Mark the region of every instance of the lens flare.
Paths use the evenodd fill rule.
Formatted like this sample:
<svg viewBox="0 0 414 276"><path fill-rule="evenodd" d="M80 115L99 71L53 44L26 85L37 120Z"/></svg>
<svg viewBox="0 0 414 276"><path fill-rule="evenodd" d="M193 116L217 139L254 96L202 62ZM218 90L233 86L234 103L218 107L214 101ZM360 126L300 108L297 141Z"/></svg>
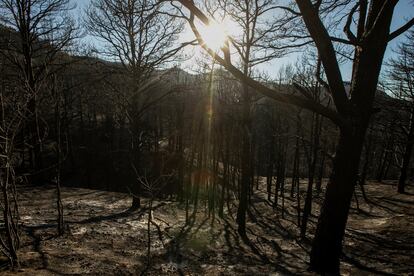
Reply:
<svg viewBox="0 0 414 276"><path fill-rule="evenodd" d="M220 23L214 22L209 23L211 24L200 26L199 31L202 38L206 46L215 51L217 51L224 46L228 38L227 31L226 32L227 27L224 21Z"/></svg>

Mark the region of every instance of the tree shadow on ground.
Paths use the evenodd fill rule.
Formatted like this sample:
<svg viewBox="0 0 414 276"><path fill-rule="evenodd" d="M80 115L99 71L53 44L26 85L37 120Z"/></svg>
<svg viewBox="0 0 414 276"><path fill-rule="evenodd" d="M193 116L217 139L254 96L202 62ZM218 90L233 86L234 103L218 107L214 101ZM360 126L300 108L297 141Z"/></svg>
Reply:
<svg viewBox="0 0 414 276"><path fill-rule="evenodd" d="M414 257L414 244L409 244L405 241L398 241L394 239L390 239L377 234L367 233L351 229L347 229L348 234L346 235L350 238L371 246L380 250L380 249L399 250L405 251L406 252L401 252L398 254L411 255Z"/></svg>
<svg viewBox="0 0 414 276"><path fill-rule="evenodd" d="M393 275L398 275L396 274L390 273L383 271L381 271L375 268L365 265L358 260L358 257L344 254L343 253L342 257L345 261L360 269L369 273L373 273L377 275L388 275L386 276Z"/></svg>
<svg viewBox="0 0 414 276"><path fill-rule="evenodd" d="M126 218L131 221L136 221L141 219L143 215L149 211L147 207L134 211L127 209L108 214L108 209L101 210L100 206L89 206L86 214L90 217L77 220L76 213L81 207L74 205L66 211L71 214L71 219L65 220L65 234L62 236L57 235L57 223L48 223L51 221L49 217L40 216L33 219L27 224L21 223L20 228L25 234L25 239L22 248L26 247L28 251L32 251L37 253L39 257L34 258L30 257L24 264L24 267L34 267L39 270L49 271L55 275L67 275L59 271L51 268L49 262L50 256L48 251L44 249L45 242L51 241L58 244L61 237L65 240L73 238L72 227L76 225L97 224L101 222L117 222L119 219ZM107 206L115 200L110 196L106 196L98 191L96 192L81 192L79 198L71 194L66 194L63 200L68 200L68 198L82 200L86 202L91 198L96 200L95 194L99 197L103 204ZM41 202L50 205L48 198L39 193L40 198L36 198ZM154 205L152 211L167 205L166 203L162 202ZM31 209L30 217L39 213ZM55 216L53 211L49 215ZM96 216L96 212L102 213ZM54 258L60 258L57 254ZM91 226L92 231L95 226ZM102 214L103 210L106 214ZM118 196L118 200L121 200Z"/></svg>

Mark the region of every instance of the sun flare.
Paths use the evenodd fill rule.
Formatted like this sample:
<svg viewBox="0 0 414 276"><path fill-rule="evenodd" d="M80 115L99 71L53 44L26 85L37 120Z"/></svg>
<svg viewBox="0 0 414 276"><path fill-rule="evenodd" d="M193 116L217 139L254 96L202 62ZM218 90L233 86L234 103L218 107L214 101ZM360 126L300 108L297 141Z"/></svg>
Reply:
<svg viewBox="0 0 414 276"><path fill-rule="evenodd" d="M222 47L224 46L228 38L227 25L224 21L219 23L215 22L211 22L210 24L206 25L202 25L199 27L199 31L202 38L207 47L215 51L217 51Z"/></svg>

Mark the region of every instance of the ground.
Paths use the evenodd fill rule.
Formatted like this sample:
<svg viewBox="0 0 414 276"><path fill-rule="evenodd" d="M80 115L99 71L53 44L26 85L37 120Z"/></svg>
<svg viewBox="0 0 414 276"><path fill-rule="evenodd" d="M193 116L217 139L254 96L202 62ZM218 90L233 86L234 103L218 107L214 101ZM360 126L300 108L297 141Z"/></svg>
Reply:
<svg viewBox="0 0 414 276"><path fill-rule="evenodd" d="M55 191L53 187L21 187L19 191L22 239L20 252L21 268L19 272L8 272L3 265L0 274L21 275L139 275L144 271L147 261L147 229L148 209L128 211L131 200L127 194L67 187L62 188L65 211L66 233L62 236L56 236ZM264 186L252 198L252 206L249 213L248 239L240 239L234 222L235 212L225 214L225 219L207 217L204 204L200 206L195 219L185 223L185 208L174 201L154 201L153 224L151 224L151 266L146 272L151 275L312 275L307 270L308 261L309 241L299 239L296 214L296 198L290 199L286 192L285 209L282 219L281 199L277 210L265 199ZM396 183L389 181L384 183L369 182L366 187L369 204L363 200L359 188L357 192L359 211L354 200L347 227L341 270L342 275L412 275L414 268L414 187L409 187L406 194L396 194ZM320 203L319 197L313 207L308 238L312 238ZM144 200L144 207L148 201Z"/></svg>

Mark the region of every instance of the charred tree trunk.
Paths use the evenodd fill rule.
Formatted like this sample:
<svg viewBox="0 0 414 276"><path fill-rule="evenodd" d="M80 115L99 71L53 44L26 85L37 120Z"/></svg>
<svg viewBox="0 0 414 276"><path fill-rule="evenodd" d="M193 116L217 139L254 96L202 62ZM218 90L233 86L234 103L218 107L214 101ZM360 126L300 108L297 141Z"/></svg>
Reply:
<svg viewBox="0 0 414 276"><path fill-rule="evenodd" d="M319 115L314 113L312 117L312 127L310 139L311 143L312 143L308 152L308 183L303 213L301 227L301 232L300 234L302 239L306 237L307 223L312 210L313 190L313 186L316 166L318 149L319 147L320 124Z"/></svg>
<svg viewBox="0 0 414 276"><path fill-rule="evenodd" d="M133 154L130 158L131 165L133 170L134 170L136 175L140 175L139 173L141 162L141 151L139 143L134 144L133 137L131 137L131 145L130 154ZM131 189L132 197L132 201L130 209L132 211L136 210L140 208L141 208L141 200L140 196L141 190L141 184L138 180L138 182L135 182L131 185L133 185Z"/></svg>
<svg viewBox="0 0 414 276"><path fill-rule="evenodd" d="M251 184L251 159L250 161L251 153L250 124L250 111L249 90L247 84L243 84L243 100L242 129L242 138L241 167L241 174L240 193L239 204L237 212L238 233L242 236L246 236L246 214L248 206L248 196Z"/></svg>
<svg viewBox="0 0 414 276"><path fill-rule="evenodd" d="M377 182L382 182L385 178L386 180L387 175L391 162L391 158L390 156L393 151L392 149L394 144L394 127L395 123L391 122L389 127L390 129L389 136L386 141L384 148L383 148L380 161L379 166L377 173Z"/></svg>
<svg viewBox="0 0 414 276"><path fill-rule="evenodd" d="M325 154L322 154L320 162L318 174L316 184L316 189L317 195L319 195L322 189L322 185L325 168Z"/></svg>
<svg viewBox="0 0 414 276"><path fill-rule="evenodd" d="M16 201L11 198L16 195L11 195L12 188L11 185L14 185L14 183L9 183L14 181L14 176L12 176L12 167L7 166L1 177L2 200L3 202L3 216L6 242L0 236L0 246L3 252L5 252L7 257L9 261L10 268L13 270L20 267L17 251L20 243L18 229L18 219L17 206Z"/></svg>
<svg viewBox="0 0 414 276"><path fill-rule="evenodd" d="M411 112L410 125L408 130L406 146L405 145L405 150L403 156L403 160L401 168L399 180L398 185L398 193L404 193L405 191L405 185L407 178L407 173L409 166L411 158L413 146L414 144L414 108Z"/></svg>
<svg viewBox="0 0 414 276"><path fill-rule="evenodd" d="M273 135L270 140L269 152L268 159L267 174L266 179L267 197L268 201L271 201L272 185L273 176L274 164L274 142Z"/></svg>
<svg viewBox="0 0 414 276"><path fill-rule="evenodd" d="M363 142L363 130L358 134L349 134L341 132L333 167L331 178L327 186L324 203L323 203L313 243L311 254L311 270L318 272L327 272L339 274L339 260L342 250L342 244L351 201L357 179L358 168Z"/></svg>
<svg viewBox="0 0 414 276"><path fill-rule="evenodd" d="M26 87L26 95L29 99L27 107L28 127L29 140L31 145L30 154L31 165L33 173L31 181L36 184L41 184L42 178L41 170L43 166L42 162L41 149L38 114L37 99L37 87L33 65L33 45L32 45L30 25L26 22L26 18L21 17L18 19L21 26L19 30L20 33L22 54L24 59L24 65L23 72L27 86Z"/></svg>
<svg viewBox="0 0 414 276"><path fill-rule="evenodd" d="M293 199L294 193L294 189L296 188L296 184L299 180L300 176L299 175L299 157L300 159L299 150L299 137L296 137L296 141L295 148L293 165L292 174L292 183L290 193L290 195ZM298 196L300 195L298 194L297 194Z"/></svg>
<svg viewBox="0 0 414 276"><path fill-rule="evenodd" d="M221 189L220 204L219 211L219 215L222 219L224 215L224 208L225 196L226 190L228 191L229 182L230 168L230 163L229 165L230 157L230 146L229 144L225 144L225 152L223 160L223 173Z"/></svg>
<svg viewBox="0 0 414 276"><path fill-rule="evenodd" d="M63 210L63 206L61 196L61 170L62 160L61 139L61 125L60 102L60 96L58 91L56 87L54 87L54 91L55 101L55 111L56 133L56 144L57 142L56 151L56 195L57 193L56 201L58 214L57 219L57 225L58 235L64 235L64 225Z"/></svg>

